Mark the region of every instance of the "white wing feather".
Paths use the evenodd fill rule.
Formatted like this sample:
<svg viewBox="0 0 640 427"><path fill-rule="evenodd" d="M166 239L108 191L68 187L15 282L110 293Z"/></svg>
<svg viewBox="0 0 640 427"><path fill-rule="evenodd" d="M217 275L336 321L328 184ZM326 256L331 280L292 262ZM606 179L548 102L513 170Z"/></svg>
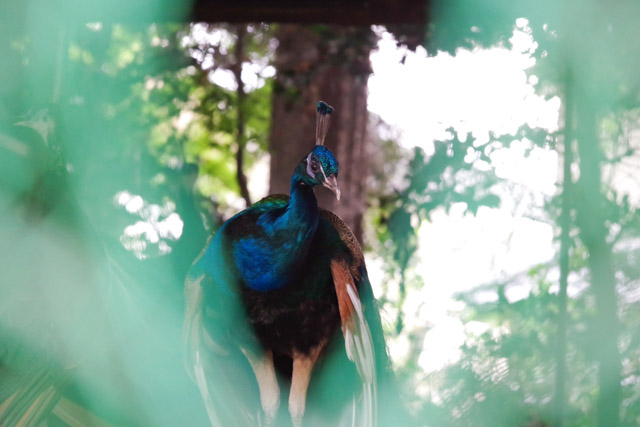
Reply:
<svg viewBox="0 0 640 427"><path fill-rule="evenodd" d="M353 331L347 326L344 331L346 349L348 358L354 362L363 383L362 409L361 426L374 427L377 425L376 409L377 397L375 354L371 333L364 317L361 302L356 292L351 284L347 284L346 288L350 299L355 311L352 314L352 319Z"/></svg>

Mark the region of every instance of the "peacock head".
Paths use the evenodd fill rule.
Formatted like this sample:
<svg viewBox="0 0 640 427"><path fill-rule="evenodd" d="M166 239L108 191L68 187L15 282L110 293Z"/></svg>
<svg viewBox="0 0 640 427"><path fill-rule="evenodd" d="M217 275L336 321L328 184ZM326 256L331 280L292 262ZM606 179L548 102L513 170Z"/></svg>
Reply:
<svg viewBox="0 0 640 427"><path fill-rule="evenodd" d="M316 145L308 155L301 161L296 169L296 172L304 183L311 186L321 185L327 188L333 192L338 200L340 199L340 191L337 180L338 172L338 163L332 152L324 146L320 145Z"/></svg>

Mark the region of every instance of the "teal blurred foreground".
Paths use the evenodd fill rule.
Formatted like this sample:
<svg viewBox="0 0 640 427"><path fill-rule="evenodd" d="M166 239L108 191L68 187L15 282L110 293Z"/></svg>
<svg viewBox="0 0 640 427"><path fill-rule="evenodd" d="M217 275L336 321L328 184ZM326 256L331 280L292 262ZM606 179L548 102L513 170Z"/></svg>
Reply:
<svg viewBox="0 0 640 427"><path fill-rule="evenodd" d="M0 100L0 343L0 425L31 425L47 418L47 425L186 425L206 425L208 421L198 392L184 372L179 342L183 311L182 285L187 267L203 246L207 236L193 201L191 188L196 176L187 166L166 167L149 151L150 118L159 113L170 117L172 93L154 101L142 99L145 80L185 68L189 62L172 39L171 48L163 48L164 35L150 23L161 11L127 5L127 12L136 17L129 31L109 18L123 20L125 4L29 2L4 5L0 26ZM75 13L88 13L105 22L88 23ZM166 111L143 111L141 103L152 109L161 104Z"/></svg>
<svg viewBox="0 0 640 427"><path fill-rule="evenodd" d="M484 49L509 46L514 36L531 37L525 78L537 95L561 100L558 129L552 131L525 124L512 135L491 133L483 141L460 126L441 141L425 141L425 147L404 153L392 137L380 137L372 160L384 164L372 172L365 251L382 267L381 299L385 332L390 339L395 371L408 410L421 426L640 426L640 105L640 7L635 1L475 2L453 0L432 5L424 44L429 54L469 55ZM184 311L183 285L188 268L222 221L242 208L235 159L236 123L242 119L231 73L237 28L226 24L188 24L189 2L170 1L114 2L44 1L13 2L0 10L0 425L153 425L210 425L200 393L184 368L181 336ZM414 299L424 287L448 287L450 282L426 283L414 269L428 242L418 241L419 228L439 215L462 209L466 218L496 209L530 191L496 175L496 152L518 146L528 155L538 150L555 153L560 163L555 195L541 195L516 205L521 217L548 225L553 232L552 259L456 295L456 319L465 335L455 353L439 370L426 371L424 357L444 350L424 346L431 327L412 320L405 308L427 303ZM257 77L245 90L246 170L267 159L272 100L296 101L297 91L276 86L270 69L278 42L273 25L248 23L245 64ZM483 257L476 255L456 261L461 271ZM256 400L254 383L246 387L247 398ZM323 36L327 30L320 24L312 29Z"/></svg>

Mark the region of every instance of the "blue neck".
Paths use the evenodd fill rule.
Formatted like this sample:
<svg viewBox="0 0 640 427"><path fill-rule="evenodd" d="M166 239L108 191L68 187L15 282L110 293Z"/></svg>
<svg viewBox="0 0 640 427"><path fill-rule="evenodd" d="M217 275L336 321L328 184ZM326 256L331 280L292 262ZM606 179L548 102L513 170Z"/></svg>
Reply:
<svg viewBox="0 0 640 427"><path fill-rule="evenodd" d="M254 238L250 237L240 240L235 246L234 250L240 273L248 286L254 290L265 291L277 289L289 283L296 276L299 266L304 263L308 254L311 241L317 229L319 220L317 202L312 186L305 183L299 174L295 173L291 181L291 194L289 202L284 212L276 211L267 212L260 217L257 224L262 227L266 235L262 238Z"/></svg>
<svg viewBox="0 0 640 427"><path fill-rule="evenodd" d="M306 226L315 230L318 218L318 208L317 201L312 186L303 182L297 171L292 177L290 189L290 200L287 212L284 216L292 228L302 227Z"/></svg>

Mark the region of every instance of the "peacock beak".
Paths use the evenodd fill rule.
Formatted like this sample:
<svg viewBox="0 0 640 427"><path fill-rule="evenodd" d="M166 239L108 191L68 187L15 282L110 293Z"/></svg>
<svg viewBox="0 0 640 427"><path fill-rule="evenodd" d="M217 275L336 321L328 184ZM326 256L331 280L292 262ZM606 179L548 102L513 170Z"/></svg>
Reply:
<svg viewBox="0 0 640 427"><path fill-rule="evenodd" d="M325 187L332 191L336 196L337 200L340 200L340 190L338 184L337 179L335 175L331 175L321 184Z"/></svg>

